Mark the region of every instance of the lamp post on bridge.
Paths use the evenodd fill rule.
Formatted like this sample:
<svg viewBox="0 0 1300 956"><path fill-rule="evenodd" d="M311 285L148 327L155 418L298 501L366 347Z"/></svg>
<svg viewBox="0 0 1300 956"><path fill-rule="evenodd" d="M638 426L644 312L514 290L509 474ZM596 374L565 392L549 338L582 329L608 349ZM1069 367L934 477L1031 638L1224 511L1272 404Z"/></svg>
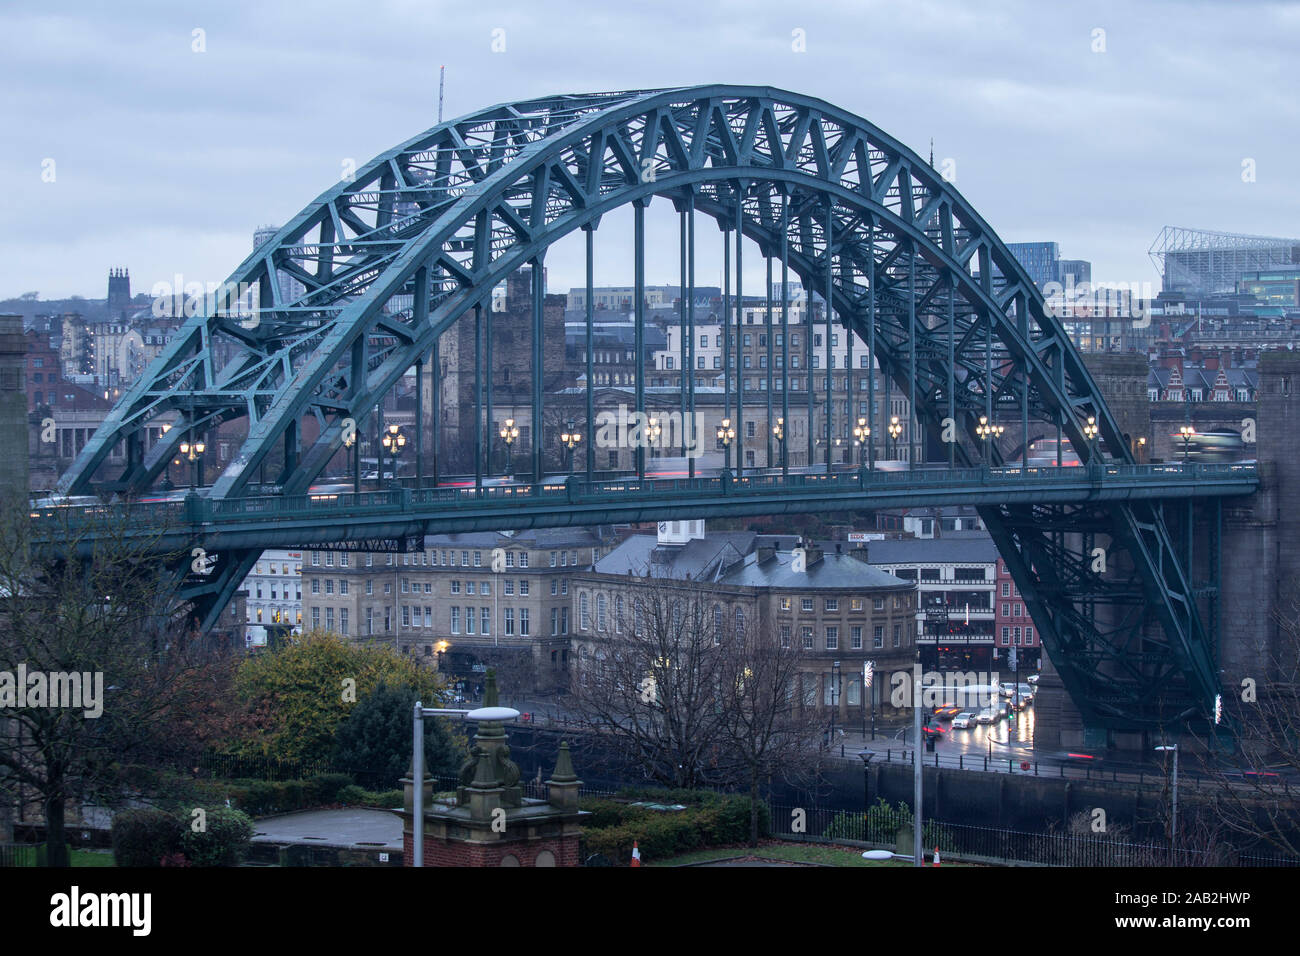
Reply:
<svg viewBox="0 0 1300 956"><path fill-rule="evenodd" d="M887 458L890 460L896 460L894 456L897 454L897 444L902 432L902 426L898 416L892 416L887 429L889 437L892 439L892 447L887 450Z"/></svg>
<svg viewBox="0 0 1300 956"><path fill-rule="evenodd" d="M181 454L187 458L191 464L191 492L202 485L202 457L205 451L205 443L201 441L185 441L181 443L180 448Z"/></svg>
<svg viewBox="0 0 1300 956"><path fill-rule="evenodd" d="M985 442L985 451L983 457L984 468L990 467L991 454L993 441L1002 435L1005 430L1003 426L990 424L986 416L981 416L975 432Z"/></svg>
<svg viewBox="0 0 1300 956"><path fill-rule="evenodd" d="M513 445L520 435L520 430L511 416L503 421L499 430L498 434L506 446L506 454L507 458L505 470L508 476L512 474L512 457Z"/></svg>
<svg viewBox="0 0 1300 956"><path fill-rule="evenodd" d="M569 419L566 424L566 430L560 434L560 442L568 449L568 473L572 476L573 470L574 449L582 441L582 436L576 429L574 419Z"/></svg>
<svg viewBox="0 0 1300 956"><path fill-rule="evenodd" d="M730 447L736 436L736 433L730 418L725 418L720 422L716 432L718 441L722 443L724 451L724 471L730 471Z"/></svg>
<svg viewBox="0 0 1300 956"><path fill-rule="evenodd" d="M1195 437L1196 431L1194 427L1190 425L1184 425L1179 428L1180 439L1183 446L1183 458L1184 464L1188 463L1191 444Z"/></svg>
<svg viewBox="0 0 1300 956"><path fill-rule="evenodd" d="M406 438L398 424L394 423L388 426L381 439L382 450L379 457L382 462L382 453L387 452L392 455L392 480L396 485L398 478L398 456L406 443ZM382 466L380 478L382 479Z"/></svg>
<svg viewBox="0 0 1300 956"><path fill-rule="evenodd" d="M855 442L859 448L859 463L860 469L865 469L867 465L867 444L871 434L871 430L865 417L859 417L853 430Z"/></svg>
<svg viewBox="0 0 1300 956"><path fill-rule="evenodd" d="M785 422L783 417L778 417L775 424L772 427L773 437L778 441L783 478L788 476L788 465L786 441L785 426Z"/></svg>

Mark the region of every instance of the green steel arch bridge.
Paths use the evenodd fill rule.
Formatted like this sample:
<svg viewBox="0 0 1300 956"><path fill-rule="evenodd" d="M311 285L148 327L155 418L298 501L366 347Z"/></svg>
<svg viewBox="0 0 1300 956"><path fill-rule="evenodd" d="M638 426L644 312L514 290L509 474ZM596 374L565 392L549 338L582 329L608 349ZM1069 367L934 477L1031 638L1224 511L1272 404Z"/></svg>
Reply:
<svg viewBox="0 0 1300 956"><path fill-rule="evenodd" d="M124 395L60 482L61 495L113 495L140 527L166 526L166 545L195 543L216 557L207 574L184 584L204 626L213 624L264 548L387 541L439 531L956 503L977 505L1040 630L1042 640L1081 714L1093 725L1130 729L1156 726L1190 712L1204 719L1218 694L1214 583L1196 585L1164 518L1170 504L1254 493L1259 481L1253 465L1141 465L1065 330L1007 248L964 198L917 154L865 120L821 100L769 87L719 86L565 95L498 105L439 125L382 154L317 198L244 261L175 335L165 351ZM531 422L544 422L542 267L553 244L580 233L586 252L587 382L592 383L593 264L602 216L630 205L633 221L635 355L645 361L645 210L653 200L670 203L680 225L680 369L696 369L695 223L703 213L722 230L728 278L733 247L737 288L724 296L725 350L740 339L744 239L781 277L779 302L766 285L767 376L765 429L768 469L744 468L744 416L754 410L753 391L741 403L742 363L723 360L724 415L735 420L735 467L665 479L648 472L644 446L626 475L595 472L593 388L585 388L584 471L548 478L556 450L543 447L544 428L531 428L527 480L492 481L492 292L510 276L531 265L531 308L527 326ZM408 370L440 369L440 340L459 322L474 323L473 478L424 487L424 422L416 427L417 480L374 491L313 492L313 484L340 455L358 467L356 435ZM859 467L837 471L832 462L831 334L815 382L811 333L802 342L807 389L793 391L789 334L791 273L829 305L830 321L863 341L887 388L905 396L928 445L947 455L938 468L881 471L870 439ZM182 445L235 419L247 422L242 446L202 495L145 504ZM769 426L808 403L807 462L825 458L822 469L788 467L791 436ZM1056 463L1032 460L995 422L1021 436L1052 435ZM697 415L695 375L683 375L672 400L684 418ZM640 367L630 393L637 412L647 411L646 375ZM254 477L270 460L279 468L272 495ZM818 443L811 427L819 390L827 403ZM54 527L55 509L34 507L37 529ZM875 405L876 376L869 372L862 398ZM1094 571L1097 546L1107 553L1106 571Z"/></svg>

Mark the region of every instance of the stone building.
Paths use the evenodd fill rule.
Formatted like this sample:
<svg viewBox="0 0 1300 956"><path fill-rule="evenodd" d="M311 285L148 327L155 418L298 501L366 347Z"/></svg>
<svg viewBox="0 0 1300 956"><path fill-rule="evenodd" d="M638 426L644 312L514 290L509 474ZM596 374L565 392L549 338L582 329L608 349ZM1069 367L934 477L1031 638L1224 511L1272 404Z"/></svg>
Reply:
<svg viewBox="0 0 1300 956"><path fill-rule="evenodd" d="M506 533L488 532L425 536L422 550L409 553L306 550L304 554L302 582L303 629L322 627L355 639L387 641L404 653L426 660L462 678L480 680L490 661L501 668L512 666L510 688L546 692L563 687L569 659L573 576L589 569L607 543L602 532L577 527Z"/></svg>
<svg viewBox="0 0 1300 956"><path fill-rule="evenodd" d="M661 522L657 536L632 535L575 581L575 645L579 666L605 653L605 645L631 627L634 602L646 592L646 576L669 588L680 588L714 602L712 614L718 626L757 627L787 647L797 642L803 653L797 698L807 706L836 712L838 720L861 721L870 711L872 699L863 695L864 664L873 660L875 673L910 669L916 654L916 585L868 566L857 554L805 545L798 553L796 538L744 532L705 533L703 521ZM888 680L873 680L873 694L878 711L889 705Z"/></svg>

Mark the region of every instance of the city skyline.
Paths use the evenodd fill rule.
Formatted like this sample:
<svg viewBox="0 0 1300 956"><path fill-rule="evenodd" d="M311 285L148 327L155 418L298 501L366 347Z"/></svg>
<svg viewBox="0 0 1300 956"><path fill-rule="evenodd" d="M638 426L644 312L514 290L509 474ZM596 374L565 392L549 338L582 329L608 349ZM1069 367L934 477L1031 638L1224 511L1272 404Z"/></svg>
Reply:
<svg viewBox="0 0 1300 956"><path fill-rule="evenodd" d="M303 22L290 11L239 6L201 12L148 2L106 15L81 4L56 17L31 2L11 5L2 15L5 59L14 77L42 76L5 107L20 146L0 161L12 182L29 184L13 197L4 251L11 269L0 298L38 290L43 298L102 295L105 269L127 265L137 292L180 274L204 283L223 281L247 255L250 232L268 222L284 223L348 169L437 122L438 66L447 65L446 119L495 103L568 90L647 88L710 82L757 83L814 95L861 115L927 158L933 138L935 163L1006 241L1056 241L1063 257L1091 260L1095 281L1158 283L1146 251L1164 225L1182 225L1262 235L1292 236L1300 186L1287 180L1287 130L1298 109L1285 95L1285 54L1300 38L1300 10L1282 5L1162 2L1135 9L1105 3L1079 13L1008 2L990 10L925 3L901 11L877 4L790 13L773 6L733 12L691 9L695 29L683 36L684 8L601 15L599 36L641 36L641 57L612 42L589 48L554 8L543 17L518 4L444 19L444 9L378 3L365 37L338 29L347 11L336 5ZM611 214L595 282L622 285L630 264L630 230ZM547 263L552 292L582 283L580 258L559 254ZM659 253L651 243L646 282L665 285L677 279L675 245ZM699 278L712 284L720 268L720 244L706 231L699 252ZM336 63L318 97L301 93L315 63ZM761 260L747 258L745 287L761 288ZM671 231L671 219L657 202L646 219ZM392 32L399 30L413 56L393 56ZM857 81L865 52L876 67ZM70 218L81 234L68 242Z"/></svg>

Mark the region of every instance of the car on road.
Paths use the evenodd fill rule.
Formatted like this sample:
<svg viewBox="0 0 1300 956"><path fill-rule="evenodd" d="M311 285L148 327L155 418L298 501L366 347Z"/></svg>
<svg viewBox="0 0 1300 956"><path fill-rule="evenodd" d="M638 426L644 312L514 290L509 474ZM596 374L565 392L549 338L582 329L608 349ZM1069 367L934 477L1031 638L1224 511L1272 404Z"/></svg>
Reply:
<svg viewBox="0 0 1300 956"><path fill-rule="evenodd" d="M968 729L976 725L977 715L971 712L962 712L954 716L951 727L954 729Z"/></svg>
<svg viewBox="0 0 1300 956"><path fill-rule="evenodd" d="M1000 716L998 710L993 707L986 707L979 712L976 716L976 722L979 724L991 724L996 722Z"/></svg>
<svg viewBox="0 0 1300 956"><path fill-rule="evenodd" d="M937 740L943 735L944 731L942 727L935 721L929 721L922 726L922 731L923 737L927 740Z"/></svg>
<svg viewBox="0 0 1300 956"><path fill-rule="evenodd" d="M933 717L939 720L946 720L954 718L957 714L961 712L961 708L955 704L948 703L935 708L933 712Z"/></svg>

